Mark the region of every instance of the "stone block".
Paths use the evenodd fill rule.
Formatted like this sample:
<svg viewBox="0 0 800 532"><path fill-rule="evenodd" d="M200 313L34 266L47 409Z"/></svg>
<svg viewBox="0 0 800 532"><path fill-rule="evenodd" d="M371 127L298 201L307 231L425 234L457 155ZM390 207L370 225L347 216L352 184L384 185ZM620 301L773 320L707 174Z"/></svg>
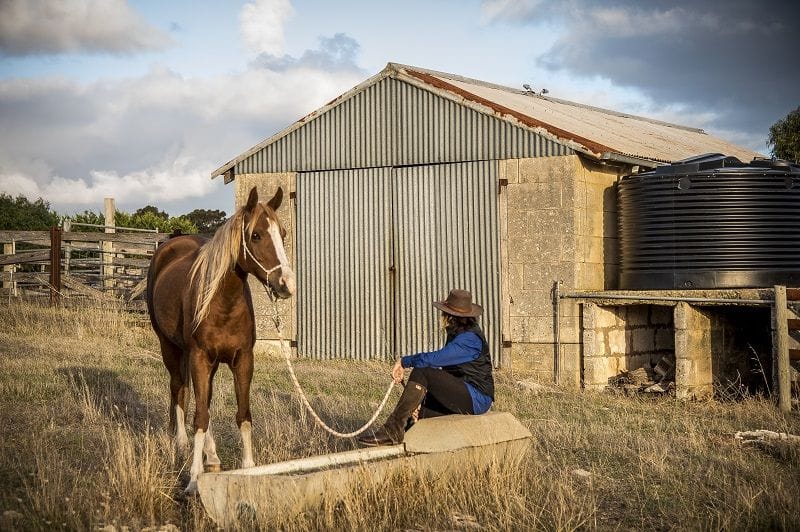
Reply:
<svg viewBox="0 0 800 532"><path fill-rule="evenodd" d="M553 315L548 316L534 317L518 317L512 316L510 319L510 332L512 342L541 343L554 343L554 328Z"/></svg>
<svg viewBox="0 0 800 532"><path fill-rule="evenodd" d="M533 372L543 374L549 374L551 383L553 378L554 360L555 353L553 344L543 344L515 343L510 350L510 367L513 372L529 373Z"/></svg>
<svg viewBox="0 0 800 532"><path fill-rule="evenodd" d="M560 235L560 244L559 257L562 262L567 262L578 263L582 262L578 254L577 255L578 248L577 237L573 234L565 233Z"/></svg>
<svg viewBox="0 0 800 532"><path fill-rule="evenodd" d="M695 377L694 360L683 358L678 358L675 363L675 372L676 384L689 385L695 381Z"/></svg>
<svg viewBox="0 0 800 532"><path fill-rule="evenodd" d="M515 184L519 183L519 159L510 159L501 162L501 177L507 179L509 184Z"/></svg>
<svg viewBox="0 0 800 532"><path fill-rule="evenodd" d="M655 348L655 330L648 328L638 328L633 330L633 334L632 351L635 353L647 353L652 352Z"/></svg>
<svg viewBox="0 0 800 532"><path fill-rule="evenodd" d="M544 157L535 158L520 159L519 166L519 175L521 183L528 182L558 182L573 178L576 174L576 162L578 157L574 155L566 156Z"/></svg>
<svg viewBox="0 0 800 532"><path fill-rule="evenodd" d="M619 373L619 359L615 357L593 357L591 358L585 357L583 361L583 375L584 385L588 387L593 386L604 386L608 384L608 380Z"/></svg>
<svg viewBox="0 0 800 532"><path fill-rule="evenodd" d="M648 316L649 312L649 307L646 305L631 305L626 307L627 311L626 320L626 325L632 328L646 326L649 324L649 320Z"/></svg>
<svg viewBox="0 0 800 532"><path fill-rule="evenodd" d="M608 344L611 355L623 355L628 352L628 348L626 336L626 331L622 329L614 329L607 331Z"/></svg>
<svg viewBox="0 0 800 532"><path fill-rule="evenodd" d="M561 184L557 181L552 182L544 182L522 183L514 187L514 194L509 194L508 203L509 212L526 210L529 211L550 208L555 208L559 209L563 207L562 196L562 189Z"/></svg>
<svg viewBox="0 0 800 532"><path fill-rule="evenodd" d="M508 275L508 289L512 295L523 290L524 288L523 278L524 264L509 262L507 269Z"/></svg>
<svg viewBox="0 0 800 532"><path fill-rule="evenodd" d="M581 383L581 348L580 344L570 343L565 343L560 346L558 376L560 385L572 388L579 388Z"/></svg>
<svg viewBox="0 0 800 532"><path fill-rule="evenodd" d="M673 308L670 306L660 306L654 305L650 307L650 324L655 325L672 325L673 321Z"/></svg>
<svg viewBox="0 0 800 532"><path fill-rule="evenodd" d="M581 248L581 262L601 264L603 263L604 253L604 241L603 237L582 236L579 239L579 244Z"/></svg>
<svg viewBox="0 0 800 532"><path fill-rule="evenodd" d="M550 234L561 234L574 231L574 224L571 216L567 216L572 212L559 208L543 208L529 214L527 231L535 235Z"/></svg>
<svg viewBox="0 0 800 532"><path fill-rule="evenodd" d="M600 290L604 288L604 267L602 264L584 263L578 263L577 268L577 286L574 288L581 290Z"/></svg>
<svg viewBox="0 0 800 532"><path fill-rule="evenodd" d="M674 332L670 329L666 328L656 329L655 342L655 350L673 350L675 346L675 339Z"/></svg>
<svg viewBox="0 0 800 532"><path fill-rule="evenodd" d="M525 290L513 294L513 299L510 306L510 316L525 316L536 317L553 315L554 311L550 290Z"/></svg>
<svg viewBox="0 0 800 532"><path fill-rule="evenodd" d="M535 289L542 290L552 288L554 282L558 280L564 281L562 286L572 286L574 283L574 268L573 264L564 262L556 263L528 264L523 265L523 282L522 286L526 289Z"/></svg>
<svg viewBox="0 0 800 532"><path fill-rule="evenodd" d="M610 355L606 342L606 336L604 331L590 329L588 330L585 329L582 334L582 338L584 347L584 357L602 357Z"/></svg>

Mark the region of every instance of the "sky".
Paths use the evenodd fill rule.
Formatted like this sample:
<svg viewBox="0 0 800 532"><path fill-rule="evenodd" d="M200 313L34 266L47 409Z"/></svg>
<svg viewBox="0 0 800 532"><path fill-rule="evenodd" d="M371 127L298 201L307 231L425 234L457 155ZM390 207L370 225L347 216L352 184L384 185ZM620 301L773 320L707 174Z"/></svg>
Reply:
<svg viewBox="0 0 800 532"><path fill-rule="evenodd" d="M800 18L799 1L715 0L407 0L402 2L297 0L0 0L0 193L46 199L59 214L103 210L103 197L114 197L119 210L132 211L151 204L175 216L199 208L233 211L233 190L210 172L383 69L388 61L408 64L519 88L525 83L554 97L695 127L767 155L768 127L800 105L800 69L795 67L800 35L793 27Z"/></svg>

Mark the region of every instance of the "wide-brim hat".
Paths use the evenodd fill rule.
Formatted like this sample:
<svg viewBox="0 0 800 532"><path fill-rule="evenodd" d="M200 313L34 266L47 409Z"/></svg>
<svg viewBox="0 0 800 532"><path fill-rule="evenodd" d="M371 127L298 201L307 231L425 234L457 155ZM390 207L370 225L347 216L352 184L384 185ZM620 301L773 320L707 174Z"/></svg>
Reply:
<svg viewBox="0 0 800 532"><path fill-rule="evenodd" d="M444 301L437 301L433 302L434 307L448 314L460 317L478 317L482 313L483 309L480 305L472 303L472 297L469 291L457 289L452 289Z"/></svg>

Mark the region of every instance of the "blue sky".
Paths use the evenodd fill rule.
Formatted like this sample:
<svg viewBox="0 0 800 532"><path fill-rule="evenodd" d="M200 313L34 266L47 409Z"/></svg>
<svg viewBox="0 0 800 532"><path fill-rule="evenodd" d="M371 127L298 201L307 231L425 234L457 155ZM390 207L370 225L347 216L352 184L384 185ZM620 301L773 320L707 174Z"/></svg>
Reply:
<svg viewBox="0 0 800 532"><path fill-rule="evenodd" d="M119 208L129 211L150 203L177 215L198 208L233 209L232 190L208 175L215 168L382 69L389 60L519 87L525 82L556 97L698 127L764 154L768 126L800 104L797 70L787 51L800 49L797 33L792 31L800 3L729 0L723 13L712 0L643 3L632 0L445 0L390 2L258 0L244 1L72 0L5 0L0 3L0 192L45 198L61 213L101 209L104 196L115 196Z"/></svg>

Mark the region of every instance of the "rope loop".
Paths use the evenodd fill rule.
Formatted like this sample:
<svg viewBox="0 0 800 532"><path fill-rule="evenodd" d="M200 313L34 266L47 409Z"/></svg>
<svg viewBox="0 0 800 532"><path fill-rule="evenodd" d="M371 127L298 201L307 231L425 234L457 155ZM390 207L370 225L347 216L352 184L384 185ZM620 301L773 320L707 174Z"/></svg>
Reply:
<svg viewBox="0 0 800 532"><path fill-rule="evenodd" d="M296 390L303 404L308 412L319 426L331 435L341 438L351 438L357 436L367 430L375 421L383 410L395 385L394 381L391 382L379 406L370 419L361 427L351 432L345 433L335 430L323 421L312 407L301 386L295 374L291 359L291 353L286 344L282 331L282 321L278 311L277 300L272 295L269 289L265 287L270 299L273 303L274 309L274 314L272 318L279 338L282 352L286 361L290 376Z"/></svg>

